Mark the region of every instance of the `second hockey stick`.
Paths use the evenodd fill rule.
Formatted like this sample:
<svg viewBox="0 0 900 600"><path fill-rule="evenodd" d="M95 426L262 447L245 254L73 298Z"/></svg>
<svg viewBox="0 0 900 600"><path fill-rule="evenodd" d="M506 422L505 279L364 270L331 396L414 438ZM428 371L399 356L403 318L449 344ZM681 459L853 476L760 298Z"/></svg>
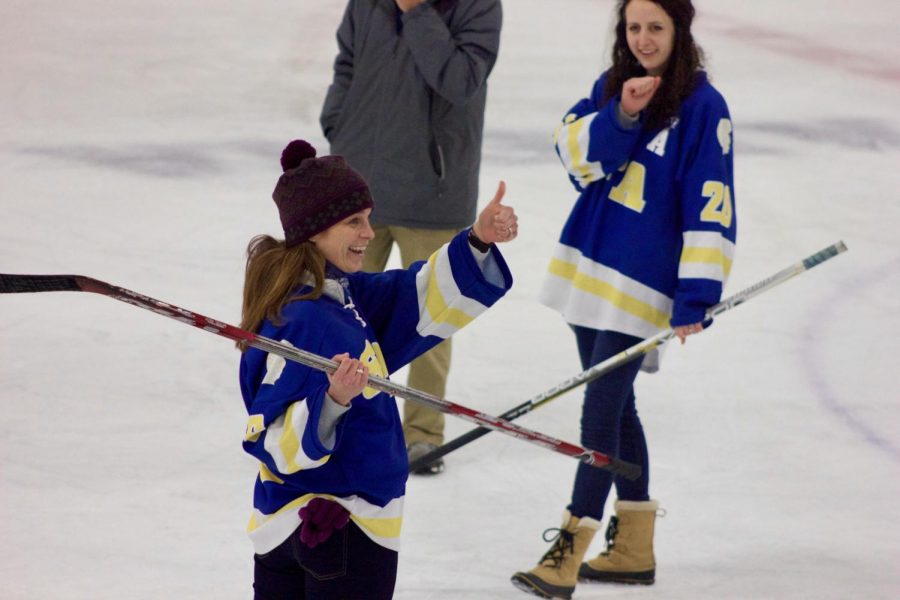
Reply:
<svg viewBox="0 0 900 600"><path fill-rule="evenodd" d="M544 405L576 387L603 376L617 368L648 353L675 336L673 329L668 328L655 335L619 353L581 373L543 392L521 404L501 414L499 418L511 421ZM706 321L733 308L762 293L848 250L842 240L816 253L733 295L708 309L706 313ZM424 468L445 455L487 434L491 430L484 428L476 428L454 439L411 462L409 468L411 472Z"/></svg>

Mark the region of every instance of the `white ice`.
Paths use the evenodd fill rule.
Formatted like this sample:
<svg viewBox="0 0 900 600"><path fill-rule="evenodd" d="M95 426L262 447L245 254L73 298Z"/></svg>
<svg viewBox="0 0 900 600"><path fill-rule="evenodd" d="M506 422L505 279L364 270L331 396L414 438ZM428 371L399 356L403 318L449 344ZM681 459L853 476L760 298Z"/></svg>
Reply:
<svg viewBox="0 0 900 600"><path fill-rule="evenodd" d="M697 0L696 37L705 49L712 80L729 101L735 127L738 256L726 293L735 292L841 239L850 251L722 316L709 331L669 350L661 373L638 378L638 403L651 445L652 494L668 512L656 525L657 584L650 588L579 585L575 598L707 599L890 599L900 597L900 395L895 377L900 366L900 112L900 3L895 1ZM0 273L82 273L233 323L238 322L244 248L252 234L280 232L270 192L280 171L277 158L286 141L301 136L327 152L316 120L330 76L343 1L161 0L4 0L0 6ZM0 296L0 599L251 598L252 550L245 533L256 465L240 448L245 416L236 382L237 353L226 340L91 293ZM448 399L497 415L579 372L572 338L560 317L535 301L551 248L575 196L552 150L550 136L563 112L584 94L607 61L613 0L506 0L501 55L490 80L481 195L485 201L502 178L521 217L521 238L504 249L517 281L508 297L456 338ZM508 576L533 565L546 549L540 533L559 524L576 464L568 458L495 432L450 455L442 476L409 480L397 600L520 599ZM518 423L578 443L579 389L522 418ZM449 417L448 438L469 430L469 424Z"/></svg>

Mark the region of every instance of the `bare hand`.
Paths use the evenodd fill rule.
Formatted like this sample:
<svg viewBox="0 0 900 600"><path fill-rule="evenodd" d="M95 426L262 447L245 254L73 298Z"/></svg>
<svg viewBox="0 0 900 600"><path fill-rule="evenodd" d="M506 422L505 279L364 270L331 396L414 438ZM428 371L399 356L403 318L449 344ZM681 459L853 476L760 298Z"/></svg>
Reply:
<svg viewBox="0 0 900 600"><path fill-rule="evenodd" d="M645 76L628 79L623 85L621 99L621 106L623 111L630 117L634 117L649 104L661 82L661 78L657 76Z"/></svg>
<svg viewBox="0 0 900 600"><path fill-rule="evenodd" d="M405 13L415 8L424 2L426 0L395 0L397 5L401 11Z"/></svg>
<svg viewBox="0 0 900 600"><path fill-rule="evenodd" d="M682 345L684 344L687 336L698 333L703 332L703 327L702 323L690 324L692 325L678 326L674 328L675 335L678 337Z"/></svg>
<svg viewBox="0 0 900 600"><path fill-rule="evenodd" d="M518 229L517 218L514 209L501 203L506 187L504 181L500 181L495 196L479 215L477 220L472 228L476 237L486 244L509 242L516 237Z"/></svg>
<svg viewBox="0 0 900 600"><path fill-rule="evenodd" d="M347 406L353 398L359 395L367 385L369 372L367 367L357 359L350 358L348 353L332 356L332 360L338 362L339 366L334 373L327 375L330 385L327 392L332 399L340 405Z"/></svg>

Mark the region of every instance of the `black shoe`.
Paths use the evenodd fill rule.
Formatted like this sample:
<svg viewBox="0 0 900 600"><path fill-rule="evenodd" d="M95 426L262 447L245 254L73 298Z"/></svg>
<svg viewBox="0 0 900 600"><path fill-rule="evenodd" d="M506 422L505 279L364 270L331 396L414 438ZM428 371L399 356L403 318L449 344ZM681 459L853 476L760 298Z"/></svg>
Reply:
<svg viewBox="0 0 900 600"><path fill-rule="evenodd" d="M407 447L408 459L410 463L427 454L436 449L437 445L427 442L414 442ZM411 472L417 475L436 475L444 471L444 463L443 458L438 458L429 464Z"/></svg>

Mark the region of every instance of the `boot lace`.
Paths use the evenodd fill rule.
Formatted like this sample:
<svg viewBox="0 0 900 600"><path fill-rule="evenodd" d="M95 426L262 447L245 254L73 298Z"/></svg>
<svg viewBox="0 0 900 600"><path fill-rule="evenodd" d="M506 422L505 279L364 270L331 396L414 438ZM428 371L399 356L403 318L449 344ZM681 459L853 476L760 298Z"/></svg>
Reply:
<svg viewBox="0 0 900 600"><path fill-rule="evenodd" d="M559 568L566 555L574 552L574 538L573 533L564 529L556 528L549 528L543 532L543 538L545 542L552 542L554 543L541 559L541 563L551 561L554 568Z"/></svg>
<svg viewBox="0 0 900 600"><path fill-rule="evenodd" d="M614 515L610 517L610 520L605 534L606 546L606 550L601 554L608 556L615 546L615 541L618 531L618 517Z"/></svg>

